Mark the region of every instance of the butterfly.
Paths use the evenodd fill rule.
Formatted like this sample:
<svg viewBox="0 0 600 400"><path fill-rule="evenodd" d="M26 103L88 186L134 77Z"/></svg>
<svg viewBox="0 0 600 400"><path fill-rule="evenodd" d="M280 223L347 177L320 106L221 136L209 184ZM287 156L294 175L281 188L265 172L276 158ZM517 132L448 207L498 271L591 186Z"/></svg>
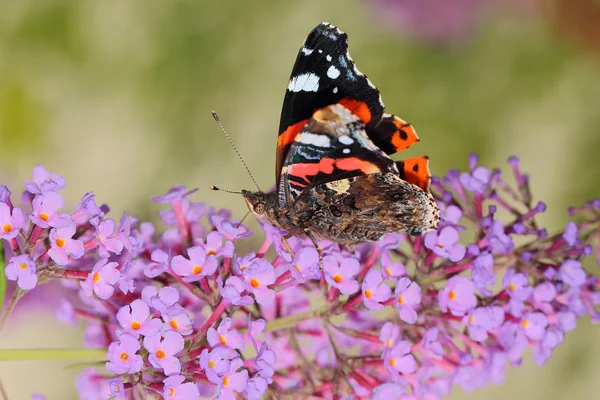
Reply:
<svg viewBox="0 0 600 400"><path fill-rule="evenodd" d="M380 93L367 77L358 70L348 51L347 35L331 24L323 22L310 32L299 52L285 94L277 142L275 187L267 192L242 190L242 194L251 212L267 219L273 225L288 232L288 236L309 237L315 244L318 238L347 245L376 240L389 233L419 235L437 228L439 210L429 191L430 176L427 156L395 162L388 156L406 149L419 141L414 128L399 117L385 113Z"/></svg>

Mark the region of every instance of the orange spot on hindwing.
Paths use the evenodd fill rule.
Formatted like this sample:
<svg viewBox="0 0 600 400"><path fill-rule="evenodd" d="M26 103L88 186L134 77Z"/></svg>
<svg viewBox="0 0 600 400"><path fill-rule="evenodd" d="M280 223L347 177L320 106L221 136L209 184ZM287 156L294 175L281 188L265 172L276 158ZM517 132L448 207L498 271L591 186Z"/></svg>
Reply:
<svg viewBox="0 0 600 400"><path fill-rule="evenodd" d="M429 160L427 156L412 158L396 162L401 178L406 181L415 185L428 192L431 179L429 168Z"/></svg>

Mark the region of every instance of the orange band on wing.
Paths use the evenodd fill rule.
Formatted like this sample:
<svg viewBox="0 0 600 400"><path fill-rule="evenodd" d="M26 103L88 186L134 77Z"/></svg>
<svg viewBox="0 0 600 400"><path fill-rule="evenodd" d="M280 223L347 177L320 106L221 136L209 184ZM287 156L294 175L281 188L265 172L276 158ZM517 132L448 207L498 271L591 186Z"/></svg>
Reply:
<svg viewBox="0 0 600 400"><path fill-rule="evenodd" d="M399 168L401 178L410 183L413 183L428 192L431 179L429 168L429 159L426 155L422 157L412 158L397 162L398 170Z"/></svg>
<svg viewBox="0 0 600 400"><path fill-rule="evenodd" d="M330 158L323 158L317 163L301 163L293 164L288 167L288 174L302 179L310 183L308 176L314 176L321 172L327 174L333 173L335 160Z"/></svg>
<svg viewBox="0 0 600 400"><path fill-rule="evenodd" d="M401 119L395 116L394 117L394 124L398 130L393 134L390 141L392 145L396 148L396 151L401 151L406 149L415 143L419 142L419 139L414 128L412 126Z"/></svg>
<svg viewBox="0 0 600 400"><path fill-rule="evenodd" d="M292 143L298 134L307 123L309 119L306 119L301 121L290 126L278 136L278 140L277 144L278 150Z"/></svg>
<svg viewBox="0 0 600 400"><path fill-rule="evenodd" d="M336 161L335 166L339 169L348 171L355 170L359 170L366 174L376 173L380 171L379 167L372 163L355 157L351 157Z"/></svg>
<svg viewBox="0 0 600 400"><path fill-rule="evenodd" d="M371 112L367 104L361 101L354 99L348 98L344 98L337 103L345 107L349 110L355 115L360 118L363 123L368 124L371 119Z"/></svg>

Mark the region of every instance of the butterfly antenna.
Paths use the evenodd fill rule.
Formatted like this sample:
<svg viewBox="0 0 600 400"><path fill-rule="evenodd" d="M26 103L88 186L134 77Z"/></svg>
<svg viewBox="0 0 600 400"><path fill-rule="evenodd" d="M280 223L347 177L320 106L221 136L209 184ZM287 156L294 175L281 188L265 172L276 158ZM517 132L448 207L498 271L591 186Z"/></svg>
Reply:
<svg viewBox="0 0 600 400"><path fill-rule="evenodd" d="M215 120L218 124L234 150L251 178L256 187L257 187L258 191L262 191L247 165L225 129L216 112L212 110L212 115ZM218 188L212 190L219 190ZM226 192L228 191L222 190Z"/></svg>
<svg viewBox="0 0 600 400"><path fill-rule="evenodd" d="M227 193L236 194L242 194L242 192L238 191L234 191L222 189L213 185L210 185L209 188L210 190L217 191L222 191Z"/></svg>

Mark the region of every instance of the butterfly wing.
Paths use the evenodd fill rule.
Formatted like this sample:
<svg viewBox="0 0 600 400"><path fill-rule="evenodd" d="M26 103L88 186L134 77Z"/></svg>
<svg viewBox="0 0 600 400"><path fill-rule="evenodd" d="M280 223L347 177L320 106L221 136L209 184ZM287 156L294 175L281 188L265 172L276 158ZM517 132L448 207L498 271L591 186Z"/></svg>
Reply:
<svg viewBox="0 0 600 400"><path fill-rule="evenodd" d="M373 121L378 122L382 117L384 108L378 90L356 67L348 52L347 35L334 26L327 23L321 23L310 32L299 52L293 69L283 103L277 147L276 176L278 183L283 164L290 146L316 110L337 103L344 105L358 116L366 125Z"/></svg>

